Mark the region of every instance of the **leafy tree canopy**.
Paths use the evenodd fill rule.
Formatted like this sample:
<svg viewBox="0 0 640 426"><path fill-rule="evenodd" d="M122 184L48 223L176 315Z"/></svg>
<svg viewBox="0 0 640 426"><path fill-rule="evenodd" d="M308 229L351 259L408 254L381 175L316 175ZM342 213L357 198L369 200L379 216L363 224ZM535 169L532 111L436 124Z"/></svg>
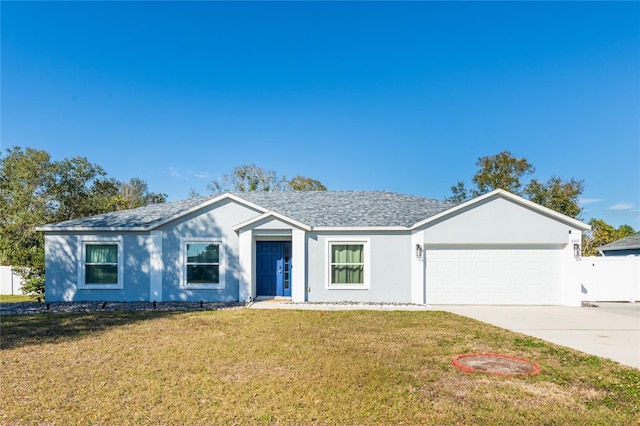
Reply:
<svg viewBox="0 0 640 426"><path fill-rule="evenodd" d="M298 175L290 180L289 179L288 185L290 190L295 191L326 191L327 189L320 181Z"/></svg>
<svg viewBox="0 0 640 426"><path fill-rule="evenodd" d="M535 169L525 158L516 158L512 156L510 152L505 151L495 155L486 157L479 158L476 164L480 169L472 179L477 188L473 191L477 195L483 194L499 188L506 190L515 194L520 195L522 186L521 179L534 173Z"/></svg>
<svg viewBox="0 0 640 426"><path fill-rule="evenodd" d="M286 178L277 176L276 172L271 170L266 170L253 164L237 166L233 169L231 173L225 174L210 183L207 188L214 192L237 191L242 192L265 191L281 191L286 189L287 182Z"/></svg>
<svg viewBox="0 0 640 426"><path fill-rule="evenodd" d="M476 185L472 188L467 188L463 181L458 181L455 186L451 186L452 194L447 200L458 202L462 202L499 188L523 197L571 217L578 218L582 212L582 208L579 203L579 197L584 190L584 183L575 179L565 180L556 176L551 177L546 183L535 179L526 182L527 178L535 172L535 168L524 158L515 158L508 150L495 155L479 158L477 162L478 170L471 181Z"/></svg>
<svg viewBox="0 0 640 426"><path fill-rule="evenodd" d="M166 202L167 194L149 192L147 183L140 178L134 177L129 180L129 182L117 182L117 210L128 209L154 204L158 204Z"/></svg>
<svg viewBox="0 0 640 426"><path fill-rule="evenodd" d="M16 270L26 281L23 292L41 294L44 289L44 236L35 230L36 226L66 220L165 201L167 195L150 193L145 182L136 177L125 183L106 177L105 170L83 157L66 158L60 161L52 161L48 152L29 148L13 147L0 154L0 263L15 266Z"/></svg>
<svg viewBox="0 0 640 426"><path fill-rule="evenodd" d="M55 214L54 219L61 221L101 213L103 212L91 201L95 201L94 184L107 173L99 166L91 163L84 157L69 158L51 164L51 173L54 184L49 187L48 191L55 204Z"/></svg>
<svg viewBox="0 0 640 426"><path fill-rule="evenodd" d="M523 196L528 199L539 204L571 217L578 218L582 211L579 198L584 190L584 182L573 179L565 181L555 175L545 183L540 182L536 179L532 179L523 192Z"/></svg>
<svg viewBox="0 0 640 426"><path fill-rule="evenodd" d="M44 236L35 230L35 226L47 222L53 217L55 204L49 190L55 182L53 175L53 167L48 153L28 148L24 152L19 148L7 150L7 155L0 158L0 264L17 266L16 271L26 280L24 288L29 291L31 286L44 289Z"/></svg>
<svg viewBox="0 0 640 426"><path fill-rule="evenodd" d="M237 191L242 192L265 191L311 191L326 190L326 187L319 181L301 176L297 176L290 180L283 176L278 176L275 171L264 169L254 164L237 166L233 169L231 173L225 174L210 183L207 187L210 191L214 192Z"/></svg>
<svg viewBox="0 0 640 426"><path fill-rule="evenodd" d="M591 231L583 233L583 239L582 244L583 256L594 256L599 255L597 248L609 243L635 234L634 229L628 225L622 225L617 228L615 228L601 219L592 218L588 223L591 227Z"/></svg>

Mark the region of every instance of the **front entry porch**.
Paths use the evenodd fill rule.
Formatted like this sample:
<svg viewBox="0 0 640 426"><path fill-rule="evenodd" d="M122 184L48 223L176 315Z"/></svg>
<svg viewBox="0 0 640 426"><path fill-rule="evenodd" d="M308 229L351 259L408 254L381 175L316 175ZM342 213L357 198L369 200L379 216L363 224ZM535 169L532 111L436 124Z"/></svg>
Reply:
<svg viewBox="0 0 640 426"><path fill-rule="evenodd" d="M292 276L291 271L292 258L291 253L291 241L256 241L256 298L271 297L291 297Z"/></svg>
<svg viewBox="0 0 640 426"><path fill-rule="evenodd" d="M238 225L236 230L239 234L239 301L251 302L259 298L289 298L293 302L299 303L306 301L306 249L307 245L305 229L274 219L270 213L258 219Z"/></svg>

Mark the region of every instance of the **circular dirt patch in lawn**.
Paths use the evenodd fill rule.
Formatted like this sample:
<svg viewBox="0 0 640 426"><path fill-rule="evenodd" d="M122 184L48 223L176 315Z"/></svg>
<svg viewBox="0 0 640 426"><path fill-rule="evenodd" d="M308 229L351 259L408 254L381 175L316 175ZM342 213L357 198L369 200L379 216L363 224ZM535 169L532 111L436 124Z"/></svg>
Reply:
<svg viewBox="0 0 640 426"><path fill-rule="evenodd" d="M538 363L522 358L510 355L490 353L478 353L474 354L465 354L456 356L453 361L453 365L463 371L468 372L480 372L506 376L532 376L540 373L540 367Z"/></svg>

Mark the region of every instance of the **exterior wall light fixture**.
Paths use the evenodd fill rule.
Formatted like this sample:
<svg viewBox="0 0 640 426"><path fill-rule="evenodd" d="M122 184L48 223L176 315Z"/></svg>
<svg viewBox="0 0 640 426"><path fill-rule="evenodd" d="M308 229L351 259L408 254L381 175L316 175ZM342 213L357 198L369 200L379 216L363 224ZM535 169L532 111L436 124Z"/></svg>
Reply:
<svg viewBox="0 0 640 426"><path fill-rule="evenodd" d="M573 243L573 248L574 256L576 260L580 260L581 258L581 249L580 244L575 243L574 245Z"/></svg>
<svg viewBox="0 0 640 426"><path fill-rule="evenodd" d="M423 249L421 245L420 244L416 244L416 258L418 259L422 259L423 251Z"/></svg>

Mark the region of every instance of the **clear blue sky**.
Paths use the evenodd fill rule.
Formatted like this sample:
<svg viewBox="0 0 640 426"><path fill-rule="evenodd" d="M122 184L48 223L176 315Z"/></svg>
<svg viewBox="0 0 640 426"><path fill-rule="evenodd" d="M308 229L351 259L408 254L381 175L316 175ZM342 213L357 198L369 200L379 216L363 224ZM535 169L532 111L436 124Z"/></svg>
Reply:
<svg viewBox="0 0 640 426"><path fill-rule="evenodd" d="M516 156L527 158L536 168L535 177L543 181L554 175L585 180L584 220L597 216L616 226L626 223L640 229L640 2L277 2L192 2L1 2L1 149L18 146L47 150L54 160L81 155L104 168L110 176L124 181L136 176L148 182L151 191L167 193L170 201L188 197L190 188L205 195L207 183L238 165L253 163L289 178L299 174L319 180L332 190L380 189L444 199L458 179L470 185L478 157L509 150Z"/></svg>

